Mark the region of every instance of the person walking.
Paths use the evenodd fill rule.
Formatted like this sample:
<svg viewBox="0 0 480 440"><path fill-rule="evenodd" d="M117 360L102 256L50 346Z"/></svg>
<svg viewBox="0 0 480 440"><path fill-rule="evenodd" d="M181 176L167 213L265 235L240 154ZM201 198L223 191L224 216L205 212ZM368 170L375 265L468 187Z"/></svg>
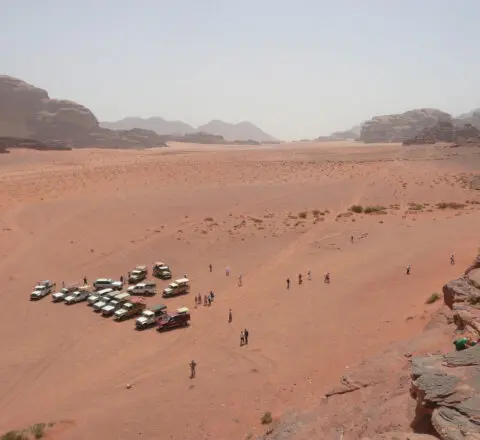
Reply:
<svg viewBox="0 0 480 440"><path fill-rule="evenodd" d="M228 267L227 266L225 270L226 276L229 276L230 274L230 268Z"/></svg>
<svg viewBox="0 0 480 440"><path fill-rule="evenodd" d="M241 287L243 283L243 276L241 273L238 278L238 286Z"/></svg>
<svg viewBox="0 0 480 440"><path fill-rule="evenodd" d="M196 368L197 364L196 364L195 360L192 360L189 365L190 367L190 378L192 379L196 377Z"/></svg>
<svg viewBox="0 0 480 440"><path fill-rule="evenodd" d="M310 282L312 280L311 276L311 272L310 269L307 273L307 278Z"/></svg>
<svg viewBox="0 0 480 440"><path fill-rule="evenodd" d="M302 276L302 274L299 274L298 277L298 284L301 285L303 281Z"/></svg>
<svg viewBox="0 0 480 440"><path fill-rule="evenodd" d="M123 275L122 274L120 277L120 281L123 285L124 279Z"/></svg>
<svg viewBox="0 0 480 440"><path fill-rule="evenodd" d="M355 243L354 242L354 237L355 236L351 235L350 240L351 244Z"/></svg>
<svg viewBox="0 0 480 440"><path fill-rule="evenodd" d="M247 329L244 329L244 341L246 345L248 345L248 341L249 333Z"/></svg>
<svg viewBox="0 0 480 440"><path fill-rule="evenodd" d="M65 283L66 282L62 281L62 288L65 288Z"/></svg>
<svg viewBox="0 0 480 440"><path fill-rule="evenodd" d="M328 271L325 276L324 281L327 284L331 283L330 282L330 274Z"/></svg>
<svg viewBox="0 0 480 440"><path fill-rule="evenodd" d="M213 269L212 264L209 264L209 270L211 273Z"/></svg>
<svg viewBox="0 0 480 440"><path fill-rule="evenodd" d="M229 309L228 319L228 323L231 323L233 318L232 309Z"/></svg>
<svg viewBox="0 0 480 440"><path fill-rule="evenodd" d="M291 289L290 288L290 278L287 278L286 281L287 290Z"/></svg>
<svg viewBox="0 0 480 440"><path fill-rule="evenodd" d="M207 295L204 295L204 306L207 306L208 304L208 300Z"/></svg>
<svg viewBox="0 0 480 440"><path fill-rule="evenodd" d="M83 282L84 280L84 285L87 285L88 283L87 277L85 276L84 275Z"/></svg>
<svg viewBox="0 0 480 440"><path fill-rule="evenodd" d="M240 346L243 346L245 343L245 335L243 329L240 334Z"/></svg>
<svg viewBox="0 0 480 440"><path fill-rule="evenodd" d="M450 259L450 264L453 265L455 264L455 258L454 254L451 254Z"/></svg>
<svg viewBox="0 0 480 440"><path fill-rule="evenodd" d="M409 263L406 268L406 275L410 275L411 270L411 266Z"/></svg>

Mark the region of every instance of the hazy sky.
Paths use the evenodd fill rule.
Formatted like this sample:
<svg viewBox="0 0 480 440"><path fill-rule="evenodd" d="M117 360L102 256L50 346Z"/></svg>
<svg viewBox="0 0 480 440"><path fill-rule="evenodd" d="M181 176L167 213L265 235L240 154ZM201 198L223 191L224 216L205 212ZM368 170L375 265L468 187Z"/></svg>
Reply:
<svg viewBox="0 0 480 440"><path fill-rule="evenodd" d="M71 99L87 106L102 120L115 120L127 116L160 116L199 125L214 119L236 122L250 120L272 135L285 139L317 136L348 128L377 114L393 113L420 107L435 107L456 114L480 107L480 33L479 29L480 1L476 0L295 0L135 0L3 0L0 17L0 72L18 77L48 90L51 97Z"/></svg>

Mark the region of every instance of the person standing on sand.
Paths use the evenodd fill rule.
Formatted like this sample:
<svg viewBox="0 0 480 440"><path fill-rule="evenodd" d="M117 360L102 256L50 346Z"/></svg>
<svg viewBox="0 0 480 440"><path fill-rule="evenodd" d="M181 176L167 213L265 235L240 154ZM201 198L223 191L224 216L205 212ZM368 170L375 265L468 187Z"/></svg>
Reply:
<svg viewBox="0 0 480 440"><path fill-rule="evenodd" d="M455 258L454 254L451 254L450 259L450 264L453 265L455 264Z"/></svg>
<svg viewBox="0 0 480 440"><path fill-rule="evenodd" d="M198 297L198 305L200 306L202 302L202 298L201 293L199 293L197 299Z"/></svg>
<svg viewBox="0 0 480 440"><path fill-rule="evenodd" d="M406 268L406 275L410 275L411 270L411 266L409 263Z"/></svg>
<svg viewBox="0 0 480 440"><path fill-rule="evenodd" d="M196 364L195 360L192 360L189 365L190 367L190 378L192 379L196 377Z"/></svg>
<svg viewBox="0 0 480 440"><path fill-rule="evenodd" d="M209 264L209 271L212 272L213 270L212 264Z"/></svg>
<svg viewBox="0 0 480 440"><path fill-rule="evenodd" d="M310 282L312 280L311 276L311 272L310 269L307 273L307 278Z"/></svg>
<svg viewBox="0 0 480 440"><path fill-rule="evenodd" d="M208 300L207 295L204 295L204 306L207 306L208 304Z"/></svg>
<svg viewBox="0 0 480 440"><path fill-rule="evenodd" d="M291 289L290 288L290 278L287 278L286 281L287 290Z"/></svg>
<svg viewBox="0 0 480 440"><path fill-rule="evenodd" d="M120 277L120 281L123 285L124 279L123 275L122 274Z"/></svg>
<svg viewBox="0 0 480 440"><path fill-rule="evenodd" d="M229 309L228 322L229 323L231 323L233 318L232 311L232 309Z"/></svg>
<svg viewBox="0 0 480 440"><path fill-rule="evenodd" d="M238 286L241 287L243 283L243 276L241 273L238 278Z"/></svg>
<svg viewBox="0 0 480 440"><path fill-rule="evenodd" d="M303 281L302 276L302 274L299 274L298 277L298 284L301 285Z"/></svg>
<svg viewBox="0 0 480 440"><path fill-rule="evenodd" d="M240 334L240 346L243 346L245 343L245 335L243 329Z"/></svg>
<svg viewBox="0 0 480 440"><path fill-rule="evenodd" d="M228 267L226 267L225 272L226 272L226 276L229 276L230 274L230 268Z"/></svg>
<svg viewBox="0 0 480 440"><path fill-rule="evenodd" d="M247 329L244 329L244 340L246 345L248 345L248 339L249 333Z"/></svg>
<svg viewBox="0 0 480 440"><path fill-rule="evenodd" d="M88 283L87 277L85 276L84 275L83 282L84 280L84 285L87 285Z"/></svg>
<svg viewBox="0 0 480 440"><path fill-rule="evenodd" d="M324 281L327 284L331 283L330 282L330 274L328 271L325 276Z"/></svg>
<svg viewBox="0 0 480 440"><path fill-rule="evenodd" d="M351 235L350 240L351 244L355 243L354 242L354 237L355 236Z"/></svg>
<svg viewBox="0 0 480 440"><path fill-rule="evenodd" d="M62 288L65 288L65 283L66 282L62 281Z"/></svg>

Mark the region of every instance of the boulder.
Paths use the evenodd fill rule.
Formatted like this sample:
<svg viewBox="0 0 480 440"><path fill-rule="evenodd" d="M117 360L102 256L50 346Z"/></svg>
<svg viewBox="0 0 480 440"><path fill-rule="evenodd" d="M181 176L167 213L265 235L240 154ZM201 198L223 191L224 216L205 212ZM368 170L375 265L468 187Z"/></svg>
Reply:
<svg viewBox="0 0 480 440"><path fill-rule="evenodd" d="M469 301L473 303L480 302L480 291L472 284L467 276L463 276L449 282L443 286L444 303L453 310L455 303L464 303Z"/></svg>
<svg viewBox="0 0 480 440"><path fill-rule="evenodd" d="M46 91L31 85L19 79L4 75L0 75L0 136L10 139L8 148L25 148L50 149L58 145L69 147L131 148L138 148L166 146L164 138L149 130L129 130L117 131L100 128L98 120L90 110L82 105L68 100L51 99ZM2 150L6 149L4 142Z"/></svg>

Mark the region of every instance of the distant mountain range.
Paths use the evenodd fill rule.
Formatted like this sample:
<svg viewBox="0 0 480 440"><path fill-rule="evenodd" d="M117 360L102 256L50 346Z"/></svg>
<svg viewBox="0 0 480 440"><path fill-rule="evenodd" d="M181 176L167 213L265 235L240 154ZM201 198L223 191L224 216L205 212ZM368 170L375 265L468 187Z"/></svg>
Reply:
<svg viewBox="0 0 480 440"><path fill-rule="evenodd" d="M113 122L100 122L100 126L113 130L130 130L136 128L151 130L161 135L182 135L196 133L205 133L222 136L226 141L242 141L253 140L259 142L274 142L278 140L262 130L250 122L241 122L237 124L232 124L224 122L220 120L213 120L196 128L181 121L169 121L159 117L142 118L136 117L128 117L121 120Z"/></svg>

